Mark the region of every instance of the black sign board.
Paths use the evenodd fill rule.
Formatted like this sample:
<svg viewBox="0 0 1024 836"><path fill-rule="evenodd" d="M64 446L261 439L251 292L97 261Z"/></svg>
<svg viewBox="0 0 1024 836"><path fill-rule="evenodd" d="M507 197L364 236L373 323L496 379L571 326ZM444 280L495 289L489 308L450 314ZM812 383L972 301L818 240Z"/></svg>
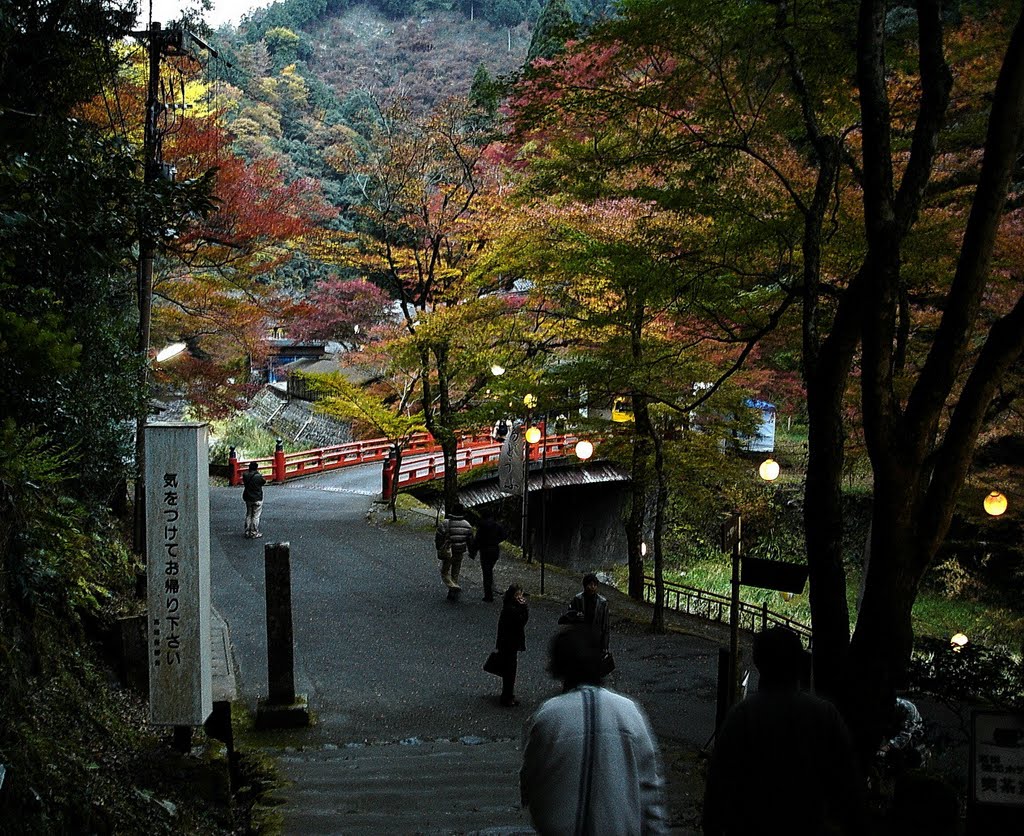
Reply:
<svg viewBox="0 0 1024 836"><path fill-rule="evenodd" d="M807 565L797 564L773 560L743 557L741 561L741 584L756 587L799 594L803 591L809 572Z"/></svg>

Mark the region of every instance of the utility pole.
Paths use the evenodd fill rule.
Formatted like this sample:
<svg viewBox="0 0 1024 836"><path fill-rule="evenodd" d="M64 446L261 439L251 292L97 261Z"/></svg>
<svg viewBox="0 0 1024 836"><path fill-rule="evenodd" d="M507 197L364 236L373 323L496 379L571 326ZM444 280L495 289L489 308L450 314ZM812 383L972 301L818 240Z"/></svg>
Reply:
<svg viewBox="0 0 1024 836"><path fill-rule="evenodd" d="M135 476L133 526L133 551L144 558L146 550L145 524L145 431L149 410L149 361L154 265L157 243L153 219L140 212L139 223L139 254L137 274L138 311L139 315L137 349L141 362L139 386L146 400L144 407L137 418L135 444ZM148 194L153 183L161 179L173 180L174 169L164 165L162 151L163 130L159 127L166 108L160 97L160 61L164 55L180 55L196 60L195 49L200 47L216 57L218 53L197 37L179 28L163 29L160 22L151 22L151 29L133 32L132 36L147 44L148 74L143 146L143 173L144 191Z"/></svg>

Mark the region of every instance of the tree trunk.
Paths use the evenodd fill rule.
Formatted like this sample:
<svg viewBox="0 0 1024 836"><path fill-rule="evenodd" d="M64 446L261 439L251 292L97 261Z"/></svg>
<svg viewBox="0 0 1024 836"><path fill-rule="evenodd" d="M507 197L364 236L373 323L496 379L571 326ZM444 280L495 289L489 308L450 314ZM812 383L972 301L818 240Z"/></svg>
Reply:
<svg viewBox="0 0 1024 836"><path fill-rule="evenodd" d="M870 753L891 710L895 689L903 685L913 644L911 611L919 584L945 536L985 412L1002 377L1021 350L1020 326L1024 324L1024 299L989 330L977 360L959 397L954 396L971 341L978 339L977 322L1008 187L1024 136L1024 13L1018 18L993 96L982 169L962 241L956 269L928 355L904 402L897 391L907 391L907 381L894 378L902 244L916 217L932 167L938 135L948 102L949 76L943 55L938 3L919 3L919 28L922 92L913 148L898 191L894 194L883 32L885 4L877 0L863 0L858 39L858 78L862 111L865 183L864 206L868 251L862 273L870 277L863 322L862 399L866 442L875 474L870 564L851 650L851 720L863 753ZM951 420L943 432L943 419L955 399Z"/></svg>
<svg viewBox="0 0 1024 836"><path fill-rule="evenodd" d="M647 439L637 434L634 438L632 453L631 476L629 487L630 495L630 505L626 528L628 555L628 595L637 600L644 600L644 562L642 551L646 513L646 500L648 489L648 465L649 453Z"/></svg>
<svg viewBox="0 0 1024 836"><path fill-rule="evenodd" d="M663 567L662 534L669 493L664 464L663 441L652 423L650 429L655 452L655 470L657 482L657 492L653 539L655 594L654 610L652 620L652 631L659 634L666 633L664 617L665 590L664 586Z"/></svg>
<svg viewBox="0 0 1024 836"><path fill-rule="evenodd" d="M816 689L822 694L835 697L844 691L849 640L849 616L846 600L846 578L842 560L842 536L843 521L841 487L845 440L841 416L834 402L835 391L817 391L815 387L808 386L809 453L805 487L804 513L806 544L809 566L809 597L813 630L812 656Z"/></svg>
<svg viewBox="0 0 1024 836"><path fill-rule="evenodd" d="M875 496L870 548L872 554L850 651L851 676L846 715L863 756L870 757L882 738L898 689L907 687L906 672L913 644L912 609L921 575L913 569L917 541L913 516L908 503L899 499L915 489L905 484L907 489L894 496L883 488Z"/></svg>

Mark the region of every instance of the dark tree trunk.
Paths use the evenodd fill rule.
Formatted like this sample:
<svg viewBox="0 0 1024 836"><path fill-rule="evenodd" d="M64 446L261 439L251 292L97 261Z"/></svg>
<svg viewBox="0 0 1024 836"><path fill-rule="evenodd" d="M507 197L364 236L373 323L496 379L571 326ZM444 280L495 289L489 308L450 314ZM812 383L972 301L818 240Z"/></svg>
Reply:
<svg viewBox="0 0 1024 836"><path fill-rule="evenodd" d="M956 497L963 484L985 412L1000 381L1024 348L1024 298L990 329L959 399L954 396L976 326L1010 179L1024 137L1024 14L1017 21L995 90L982 168L943 315L923 366L903 402L896 392L909 382L896 380L901 247L917 216L932 165L951 84L943 55L938 3L922 0L918 7L922 95L912 149L898 191L894 193L883 37L884 2L863 0L858 38L858 81L861 97L865 175L864 206L868 250L863 273L870 277L864 303L862 389L865 437L875 476L870 562L851 650L851 718L863 753L869 753L878 741L897 688L904 684L913 642L911 612L918 586L948 531ZM941 422L955 398L951 419L944 431Z"/></svg>
<svg viewBox="0 0 1024 836"><path fill-rule="evenodd" d="M637 600L644 600L644 562L642 552L646 514L646 499L648 491L649 456L649 445L647 440L638 433L635 437L632 452L631 477L629 486L630 496L630 504L626 527L628 554L628 595Z"/></svg>

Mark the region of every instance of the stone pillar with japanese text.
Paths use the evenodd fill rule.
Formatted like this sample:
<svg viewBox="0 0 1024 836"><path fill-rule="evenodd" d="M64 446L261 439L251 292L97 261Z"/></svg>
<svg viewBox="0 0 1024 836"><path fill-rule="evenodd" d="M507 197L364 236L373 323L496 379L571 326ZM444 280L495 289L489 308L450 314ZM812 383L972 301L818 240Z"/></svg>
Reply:
<svg viewBox="0 0 1024 836"><path fill-rule="evenodd" d="M207 425L200 422L147 423L145 430L146 525L150 704L150 721L155 725L201 726L212 713L211 613L209 507L209 454Z"/></svg>

